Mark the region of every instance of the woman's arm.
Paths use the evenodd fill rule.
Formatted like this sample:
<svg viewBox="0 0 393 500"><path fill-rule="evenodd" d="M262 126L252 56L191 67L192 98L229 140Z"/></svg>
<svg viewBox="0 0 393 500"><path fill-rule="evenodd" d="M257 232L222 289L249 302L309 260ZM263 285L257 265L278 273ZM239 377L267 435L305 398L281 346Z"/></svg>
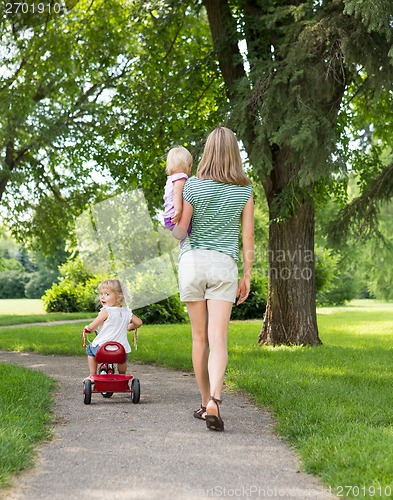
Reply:
<svg viewBox="0 0 393 500"><path fill-rule="evenodd" d="M251 196L244 207L241 218L242 228L243 263L244 267L243 277L241 279L238 286L237 295L238 299L237 304L238 305L245 301L249 295L253 261L254 259L254 206L253 197Z"/></svg>
<svg viewBox="0 0 393 500"><path fill-rule="evenodd" d="M187 235L187 230L190 224L193 213L193 208L191 204L183 199L183 207L182 216L179 222L172 231L172 236L179 240L184 239Z"/></svg>
<svg viewBox="0 0 393 500"><path fill-rule="evenodd" d="M177 224L181 218L183 205L182 193L186 179L182 178L177 180L173 183L173 195L175 214L171 219L171 221L175 224Z"/></svg>

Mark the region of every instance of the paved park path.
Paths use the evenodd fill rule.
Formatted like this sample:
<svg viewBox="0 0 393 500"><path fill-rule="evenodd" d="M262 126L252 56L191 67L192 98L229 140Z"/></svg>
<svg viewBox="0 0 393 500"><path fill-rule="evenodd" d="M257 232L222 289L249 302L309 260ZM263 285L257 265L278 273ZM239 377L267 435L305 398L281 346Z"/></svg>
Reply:
<svg viewBox="0 0 393 500"><path fill-rule="evenodd" d="M87 371L86 360L82 357L46 356L27 353L0 352L0 363L11 363L42 371L56 379L55 406L53 440L40 446L35 467L15 480L15 487L5 492L4 498L12 500L71 500L186 499L196 499L216 497L231 498L268 498L335 499L322 485L318 478L301 472L301 465L288 444L274 433L274 421L267 411L257 407L244 396L226 391L223 395L222 413L227 429L222 433L208 431L204 422L193 418L192 410L198 407L199 400L194 377L190 374L149 365L132 364L129 371L141 381L141 402L133 405L128 396L119 393L108 399L93 393L91 405L83 405L82 381Z"/></svg>

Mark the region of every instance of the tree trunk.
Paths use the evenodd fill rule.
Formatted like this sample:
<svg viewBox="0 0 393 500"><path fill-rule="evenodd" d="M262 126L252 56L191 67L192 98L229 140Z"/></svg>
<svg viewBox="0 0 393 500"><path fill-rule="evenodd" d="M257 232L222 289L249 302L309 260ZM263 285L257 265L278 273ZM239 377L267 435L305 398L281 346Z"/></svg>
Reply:
<svg viewBox="0 0 393 500"><path fill-rule="evenodd" d="M263 326L259 336L259 344L300 344L317 345L321 344L318 334L316 315L314 257L314 207L304 203L300 207L296 216L289 220L281 223L271 220L269 232L269 249L268 254L269 268L268 297L267 306Z"/></svg>

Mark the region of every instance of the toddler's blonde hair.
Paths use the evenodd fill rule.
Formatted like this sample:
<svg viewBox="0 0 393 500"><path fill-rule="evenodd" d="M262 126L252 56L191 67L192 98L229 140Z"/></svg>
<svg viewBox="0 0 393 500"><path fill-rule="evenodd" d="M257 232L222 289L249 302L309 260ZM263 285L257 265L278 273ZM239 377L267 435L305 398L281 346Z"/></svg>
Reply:
<svg viewBox="0 0 393 500"><path fill-rule="evenodd" d="M211 179L222 183L239 185L244 186L252 184L251 180L247 177L244 171L238 143L235 134L229 129L225 127L218 127L211 132L206 141L204 151L196 173L196 177L202 179Z"/></svg>
<svg viewBox="0 0 393 500"><path fill-rule="evenodd" d="M118 303L122 306L128 306L131 302L131 297L129 292L126 286L120 279L114 278L110 278L102 281L98 286L98 290L100 293L101 288L106 287L110 289L120 297L121 295L121 299ZM99 302L99 297L98 300Z"/></svg>
<svg viewBox="0 0 393 500"><path fill-rule="evenodd" d="M166 171L167 175L171 175L175 173L188 173L188 170L193 161L192 155L184 146L178 146L171 149L168 153L166 163Z"/></svg>

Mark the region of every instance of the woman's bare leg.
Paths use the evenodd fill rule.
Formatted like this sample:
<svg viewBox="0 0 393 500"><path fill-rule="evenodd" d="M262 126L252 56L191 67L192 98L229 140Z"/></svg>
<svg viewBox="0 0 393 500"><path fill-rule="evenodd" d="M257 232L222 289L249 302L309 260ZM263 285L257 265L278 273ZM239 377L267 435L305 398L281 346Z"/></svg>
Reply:
<svg viewBox="0 0 393 500"><path fill-rule="evenodd" d="M205 300L201 301L186 303L187 310L189 315L192 329L192 360L197 384L200 392L202 405L206 406L210 397L210 389L208 369L208 361L209 351L207 329L207 309Z"/></svg>
<svg viewBox="0 0 393 500"><path fill-rule="evenodd" d="M228 357L227 346L228 330L232 307L232 302L217 300L207 300L208 322L208 339L210 350L208 361L208 371L210 383L210 395L217 399L221 399L221 393L224 380ZM217 415L218 413L217 406L213 401L209 401L207 408L207 413Z"/></svg>

